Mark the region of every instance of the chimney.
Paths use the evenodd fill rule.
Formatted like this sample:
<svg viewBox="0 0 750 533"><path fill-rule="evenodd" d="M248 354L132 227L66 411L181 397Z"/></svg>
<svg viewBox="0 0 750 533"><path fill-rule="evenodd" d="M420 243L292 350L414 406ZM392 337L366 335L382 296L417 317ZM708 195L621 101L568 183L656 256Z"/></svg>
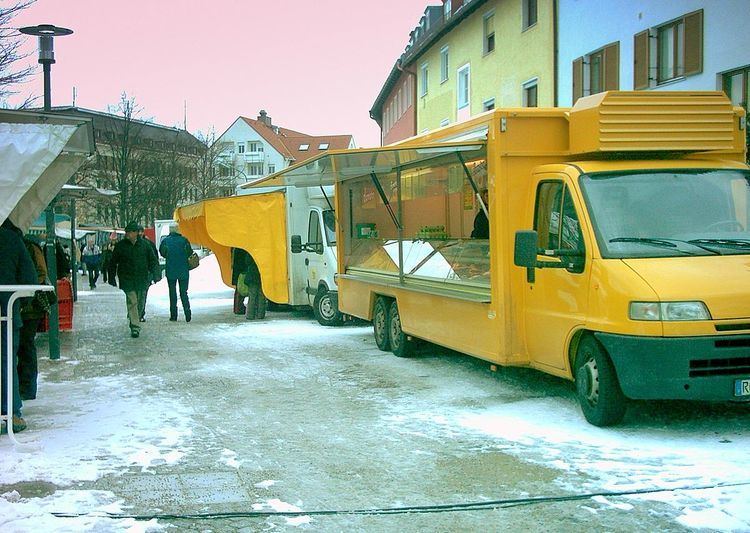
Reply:
<svg viewBox="0 0 750 533"><path fill-rule="evenodd" d="M268 116L266 111L264 110L260 110L257 120L261 122L270 127L272 127L272 121L270 116Z"/></svg>

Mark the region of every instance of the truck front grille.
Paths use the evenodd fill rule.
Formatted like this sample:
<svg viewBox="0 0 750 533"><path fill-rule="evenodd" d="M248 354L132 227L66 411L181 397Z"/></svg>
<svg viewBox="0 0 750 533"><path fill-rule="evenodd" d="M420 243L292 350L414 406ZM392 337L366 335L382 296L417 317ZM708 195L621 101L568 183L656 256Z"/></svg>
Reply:
<svg viewBox="0 0 750 533"><path fill-rule="evenodd" d="M731 358L701 359L695 359L690 361L690 366L689 377L722 376L734 375L741 376L750 376L750 357L735 357ZM716 341L720 343L726 341Z"/></svg>

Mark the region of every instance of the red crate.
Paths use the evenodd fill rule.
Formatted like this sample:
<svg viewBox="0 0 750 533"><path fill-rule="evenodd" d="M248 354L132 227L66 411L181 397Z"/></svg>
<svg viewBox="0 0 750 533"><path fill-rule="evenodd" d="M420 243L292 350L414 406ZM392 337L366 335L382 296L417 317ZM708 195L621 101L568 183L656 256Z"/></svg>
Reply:
<svg viewBox="0 0 750 533"><path fill-rule="evenodd" d="M73 309L72 288L69 280L64 278L59 280L57 284L58 298L59 329L69 331L73 329ZM47 332L49 329L49 322L48 315L45 315L43 319L39 322L38 332Z"/></svg>

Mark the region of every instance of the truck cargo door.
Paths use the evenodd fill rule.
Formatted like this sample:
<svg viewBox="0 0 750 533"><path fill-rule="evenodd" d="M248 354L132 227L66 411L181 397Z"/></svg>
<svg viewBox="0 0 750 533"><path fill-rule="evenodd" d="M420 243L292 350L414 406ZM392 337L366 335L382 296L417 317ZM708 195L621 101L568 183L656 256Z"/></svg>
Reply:
<svg viewBox="0 0 750 533"><path fill-rule="evenodd" d="M535 176L536 192L534 210L534 229L538 232L540 252L544 250L559 250L563 252L582 252L574 261L567 254L564 262L576 264L568 268L538 268L535 273L536 280L532 283L525 282L525 336L530 359L536 363L564 370L567 365L566 342L571 332L584 323L588 302L589 261L586 260L584 239L579 216L582 211L562 176L546 174ZM538 262L562 263L561 258L540 253L537 258Z"/></svg>

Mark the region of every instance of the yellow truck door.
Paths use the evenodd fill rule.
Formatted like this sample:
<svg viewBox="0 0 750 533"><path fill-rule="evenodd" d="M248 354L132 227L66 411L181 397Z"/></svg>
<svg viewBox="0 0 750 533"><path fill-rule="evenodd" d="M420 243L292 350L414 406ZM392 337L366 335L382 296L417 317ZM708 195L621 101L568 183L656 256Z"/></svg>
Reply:
<svg viewBox="0 0 750 533"><path fill-rule="evenodd" d="M532 185L535 191L533 208L528 209L533 217L533 228L539 233L537 262L546 264L550 267L535 269L535 282L525 282L524 310L526 344L530 359L536 367L541 365L564 371L568 366L566 348L568 339L574 330L584 324L587 311L591 256L590 246L586 246L580 221L582 210L575 193L566 182L566 177L558 174L541 174L533 176ZM555 255L550 255L549 251L555 251Z"/></svg>

